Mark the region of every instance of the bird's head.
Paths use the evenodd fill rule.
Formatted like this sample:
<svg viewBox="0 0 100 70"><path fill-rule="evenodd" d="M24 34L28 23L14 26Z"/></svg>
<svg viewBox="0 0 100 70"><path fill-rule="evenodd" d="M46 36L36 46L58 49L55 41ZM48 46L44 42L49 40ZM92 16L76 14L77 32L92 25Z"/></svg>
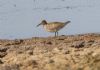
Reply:
<svg viewBox="0 0 100 70"><path fill-rule="evenodd" d="M41 25L46 25L47 23L47 21L46 20L42 20L42 22L41 23L37 25L37 27Z"/></svg>

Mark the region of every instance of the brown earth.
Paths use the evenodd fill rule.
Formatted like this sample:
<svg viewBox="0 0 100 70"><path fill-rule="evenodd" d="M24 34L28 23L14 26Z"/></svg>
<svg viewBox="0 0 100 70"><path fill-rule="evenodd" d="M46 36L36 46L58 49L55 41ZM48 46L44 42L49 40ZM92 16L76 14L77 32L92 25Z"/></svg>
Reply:
<svg viewBox="0 0 100 70"><path fill-rule="evenodd" d="M100 70L100 34L92 33L88 33L90 34L79 34L77 35L61 36L54 38L56 37L48 37L44 38L40 37L34 37L29 39L25 39L7 40L0 40L0 70Z"/></svg>

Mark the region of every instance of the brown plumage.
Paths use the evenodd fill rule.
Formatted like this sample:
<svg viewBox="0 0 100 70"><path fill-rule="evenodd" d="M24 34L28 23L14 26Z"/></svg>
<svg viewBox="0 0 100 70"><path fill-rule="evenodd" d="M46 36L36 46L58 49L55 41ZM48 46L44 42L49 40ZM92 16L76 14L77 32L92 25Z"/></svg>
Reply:
<svg viewBox="0 0 100 70"><path fill-rule="evenodd" d="M37 26L43 25L44 29L49 32L55 32L55 36L58 36L58 31L63 28L63 27L69 23L70 23L70 21L64 22L49 22L48 24L46 20L44 20L39 24Z"/></svg>

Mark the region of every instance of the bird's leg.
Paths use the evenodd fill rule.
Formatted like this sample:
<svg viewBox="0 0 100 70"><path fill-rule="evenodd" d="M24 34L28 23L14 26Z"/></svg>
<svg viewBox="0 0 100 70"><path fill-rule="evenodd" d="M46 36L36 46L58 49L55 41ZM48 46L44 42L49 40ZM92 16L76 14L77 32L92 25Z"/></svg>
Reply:
<svg viewBox="0 0 100 70"><path fill-rule="evenodd" d="M56 31L55 33L55 38L56 36Z"/></svg>
<svg viewBox="0 0 100 70"><path fill-rule="evenodd" d="M58 37L58 33L57 31L57 35Z"/></svg>

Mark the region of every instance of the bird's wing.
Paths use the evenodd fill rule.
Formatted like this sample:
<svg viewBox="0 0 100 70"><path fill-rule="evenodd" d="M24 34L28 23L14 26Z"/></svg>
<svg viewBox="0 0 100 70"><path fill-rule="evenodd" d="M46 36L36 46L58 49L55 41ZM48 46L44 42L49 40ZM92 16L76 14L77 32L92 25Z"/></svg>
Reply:
<svg viewBox="0 0 100 70"><path fill-rule="evenodd" d="M48 28L54 30L52 29L57 29L57 30L62 28L66 25L63 23L56 22L54 23L49 23Z"/></svg>

